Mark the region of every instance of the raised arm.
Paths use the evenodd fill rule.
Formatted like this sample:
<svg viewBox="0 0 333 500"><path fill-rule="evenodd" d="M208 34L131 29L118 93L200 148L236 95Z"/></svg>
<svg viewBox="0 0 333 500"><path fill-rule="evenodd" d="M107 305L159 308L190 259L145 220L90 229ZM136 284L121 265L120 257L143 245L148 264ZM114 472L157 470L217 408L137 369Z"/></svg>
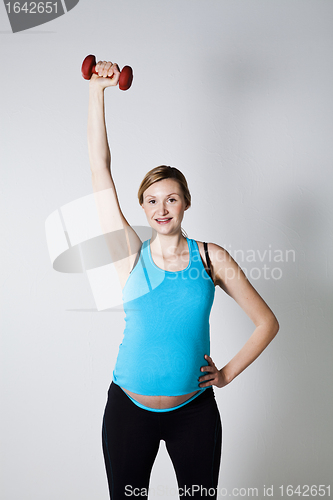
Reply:
<svg viewBox="0 0 333 500"><path fill-rule="evenodd" d="M111 173L111 155L108 142L105 118L104 92L105 88L117 85L120 73L117 65L106 61L97 63L96 68L98 75L92 75L89 85L88 130L88 147L93 189L101 227L106 239L112 260L117 270L121 285L123 287L132 268L141 245L141 240L125 218L121 210L114 182Z"/></svg>

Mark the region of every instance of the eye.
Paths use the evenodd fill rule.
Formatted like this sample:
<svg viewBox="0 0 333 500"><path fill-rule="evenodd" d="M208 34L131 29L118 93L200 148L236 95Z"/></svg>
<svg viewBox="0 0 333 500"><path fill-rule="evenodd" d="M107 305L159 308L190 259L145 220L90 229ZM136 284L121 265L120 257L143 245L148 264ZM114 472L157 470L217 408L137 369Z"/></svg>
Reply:
<svg viewBox="0 0 333 500"><path fill-rule="evenodd" d="M170 198L169 201L176 201L176 199L172 198Z"/></svg>
<svg viewBox="0 0 333 500"><path fill-rule="evenodd" d="M151 200L147 203L151 204L153 201L155 204L155 200L151 199L153 200Z"/></svg>

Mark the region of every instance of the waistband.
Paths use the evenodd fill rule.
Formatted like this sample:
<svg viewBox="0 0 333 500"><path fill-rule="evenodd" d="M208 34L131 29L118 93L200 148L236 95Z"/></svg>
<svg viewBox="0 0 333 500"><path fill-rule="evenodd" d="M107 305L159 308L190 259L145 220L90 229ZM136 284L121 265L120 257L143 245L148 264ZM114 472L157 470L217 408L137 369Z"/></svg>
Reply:
<svg viewBox="0 0 333 500"><path fill-rule="evenodd" d="M200 389L198 393L197 393L181 404L174 407L163 409L157 409L146 406L140 403L133 398L122 389L119 385L112 381L109 391L114 386L122 391L122 393L126 395L135 405L143 409L148 411L160 413L169 412L180 408L190 403L198 397L208 396L207 397L211 396L215 397L212 386Z"/></svg>

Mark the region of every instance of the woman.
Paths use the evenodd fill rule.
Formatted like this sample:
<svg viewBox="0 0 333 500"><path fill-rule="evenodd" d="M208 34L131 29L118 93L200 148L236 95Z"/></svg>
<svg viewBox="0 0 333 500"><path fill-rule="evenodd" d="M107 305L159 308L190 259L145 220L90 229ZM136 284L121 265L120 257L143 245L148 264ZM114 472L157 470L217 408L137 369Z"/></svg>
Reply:
<svg viewBox="0 0 333 500"><path fill-rule="evenodd" d="M118 65L103 61L96 65L97 74L92 76L89 86L88 143L94 193L102 194L104 202L99 208L102 227L110 235L109 246L123 291L126 325L123 342L120 346L103 420L103 449L111 499L120 499L132 496L147 498L151 470L159 447L160 439L164 439L176 473L180 496L216 498L221 450L221 423L212 385L220 388L227 385L258 357L278 332L278 323L273 313L247 280L244 274L226 251L217 244L207 244L186 238L182 231L181 224L185 211L190 207L191 198L184 175L177 169L164 166L151 170L142 181L139 191L139 201L153 230L153 237L143 243L124 217L120 208L110 169L111 157L107 139L104 111L104 89L109 86L116 86L119 78ZM209 317L216 285L220 287L236 301L254 323L254 332L239 352L222 368L218 370L209 354Z"/></svg>

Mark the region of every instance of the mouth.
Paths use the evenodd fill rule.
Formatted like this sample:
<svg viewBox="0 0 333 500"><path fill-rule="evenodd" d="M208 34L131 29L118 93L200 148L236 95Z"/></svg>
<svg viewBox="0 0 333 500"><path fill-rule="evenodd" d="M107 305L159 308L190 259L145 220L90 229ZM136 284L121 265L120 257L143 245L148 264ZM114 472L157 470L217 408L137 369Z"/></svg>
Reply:
<svg viewBox="0 0 333 500"><path fill-rule="evenodd" d="M158 224L166 224L173 218L161 218L159 219L155 219Z"/></svg>

